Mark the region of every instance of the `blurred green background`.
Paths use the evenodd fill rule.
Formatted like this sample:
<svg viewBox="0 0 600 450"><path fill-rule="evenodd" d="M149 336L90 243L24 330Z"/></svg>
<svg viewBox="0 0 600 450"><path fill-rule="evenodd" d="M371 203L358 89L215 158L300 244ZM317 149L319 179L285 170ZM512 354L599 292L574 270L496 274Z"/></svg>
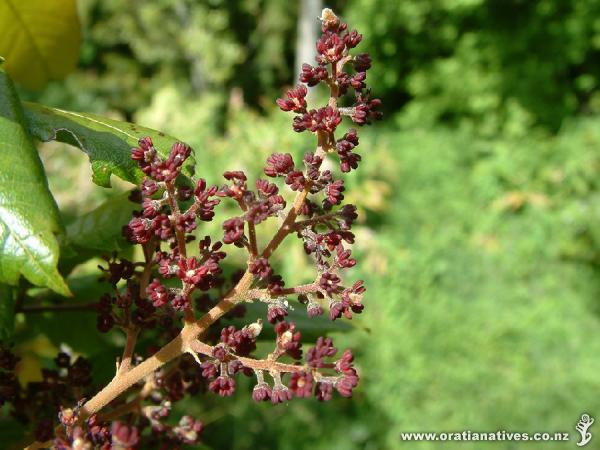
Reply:
<svg viewBox="0 0 600 450"><path fill-rule="evenodd" d="M350 275L367 280L366 312L353 320L353 330L335 339L356 349L362 381L353 400L337 399L325 405L309 400L277 406L254 404L242 388L233 399L201 399L183 406L206 421L205 449L481 449L476 441L453 444L400 442L400 431L561 431L571 433L571 443L487 443L484 447L503 449L575 448L575 424L584 411L600 419L600 90L600 0L342 0L326 3L365 36L359 50L371 53L374 63L367 80L385 105L385 119L373 127L361 129L362 166L347 178L349 200L360 206L360 223L356 230L359 264ZM51 83L43 92L23 92L24 97L54 106L123 118L173 134L195 147L198 174L218 183L224 170L241 168L257 175L266 156L273 151L299 153L310 149L311 138L291 131L291 118L277 109L274 101L295 79L296 31L301 3L282 0L81 0L80 5L84 37L78 69L64 81ZM42 153L53 191L66 214L88 210L120 189L104 190L90 184L85 156L57 145L45 145ZM283 272L293 278L311 270L297 245L276 255Z"/></svg>

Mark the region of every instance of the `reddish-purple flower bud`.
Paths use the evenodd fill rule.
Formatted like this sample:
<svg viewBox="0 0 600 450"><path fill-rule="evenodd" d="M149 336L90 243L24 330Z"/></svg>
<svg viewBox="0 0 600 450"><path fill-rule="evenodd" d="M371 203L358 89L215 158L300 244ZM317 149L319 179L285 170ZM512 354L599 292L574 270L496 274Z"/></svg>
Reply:
<svg viewBox="0 0 600 450"><path fill-rule="evenodd" d="M213 379L217 376L218 372L218 365L211 361L204 361L200 366L200 367L202 371L201 373L204 378L209 379Z"/></svg>
<svg viewBox="0 0 600 450"><path fill-rule="evenodd" d="M271 183L266 180L262 179L258 179L256 182L256 186L258 193L267 198L277 194L278 192L278 186L273 183Z"/></svg>
<svg viewBox="0 0 600 450"><path fill-rule="evenodd" d="M286 322L281 322L274 326L277 337L277 345L280 349L285 351L288 355L295 359L300 359L302 356L301 332L297 331L293 322L288 323Z"/></svg>
<svg viewBox="0 0 600 450"><path fill-rule="evenodd" d="M170 239L174 234L173 226L170 219L168 215L164 214L159 214L154 220L154 234L160 239L165 241Z"/></svg>
<svg viewBox="0 0 600 450"><path fill-rule="evenodd" d="M290 379L288 386L290 390L295 396L300 398L309 397L312 395L313 383L313 375L309 372L301 371L292 373Z"/></svg>
<svg viewBox="0 0 600 450"><path fill-rule="evenodd" d="M339 378L335 384L336 389L341 395L348 398L352 397L352 392L354 388L358 385L359 378L354 369L349 369L347 374L346 374Z"/></svg>
<svg viewBox="0 0 600 450"><path fill-rule="evenodd" d="M282 306L274 305L272 304L268 306L267 319L270 323L274 324L280 321L283 321L288 314L287 309Z"/></svg>
<svg viewBox="0 0 600 450"><path fill-rule="evenodd" d="M180 173L182 164L191 155L191 148L185 144L179 142L175 142L172 147L169 156L166 160L162 161L155 159L151 163L147 168L142 167L145 173L150 176L156 181L169 182L175 179Z"/></svg>
<svg viewBox="0 0 600 450"><path fill-rule="evenodd" d="M303 173L300 171L292 171L286 176L285 183L294 191L302 191L306 183Z"/></svg>
<svg viewBox="0 0 600 450"><path fill-rule="evenodd" d="M256 258L250 262L249 267L249 272L257 276L262 279L265 279L271 276L272 270L267 259L265 258Z"/></svg>
<svg viewBox="0 0 600 450"><path fill-rule="evenodd" d="M351 82L351 78L349 74L345 71L341 71L337 73L336 80L338 87L338 97L340 97L346 94Z"/></svg>
<svg viewBox="0 0 600 450"><path fill-rule="evenodd" d="M356 266L356 260L351 257L351 250L345 250L341 244L336 247L336 259L337 265L341 268L350 268Z"/></svg>
<svg viewBox="0 0 600 450"><path fill-rule="evenodd" d="M318 304L313 302L314 303L309 303L307 306L307 313L310 318L311 318L322 315L324 311L322 307Z"/></svg>
<svg viewBox="0 0 600 450"><path fill-rule="evenodd" d="M362 35L357 32L356 30L352 30L351 32L347 33L343 36L343 40L347 48L351 49L352 48L356 47L362 40Z"/></svg>
<svg viewBox="0 0 600 450"><path fill-rule="evenodd" d="M345 189L343 180L338 180L332 183L331 183L326 186L325 191L326 198L323 203L324 209L328 210L334 205L339 205L344 198L343 193Z"/></svg>
<svg viewBox="0 0 600 450"><path fill-rule="evenodd" d="M183 311L190 308L191 307L191 303L189 297L190 296L185 296L178 294L173 297L171 301L171 307L177 311Z"/></svg>
<svg viewBox="0 0 600 450"><path fill-rule="evenodd" d="M271 396L271 389L269 385L263 382L264 383L259 383L255 386L253 390L252 395L253 400L257 402L270 400Z"/></svg>
<svg viewBox="0 0 600 450"><path fill-rule="evenodd" d="M353 222L358 218L358 214L356 212L356 206L350 204L344 206L338 213L340 219L339 223L342 230L349 230L351 227Z"/></svg>
<svg viewBox="0 0 600 450"><path fill-rule="evenodd" d="M366 88L366 84L365 82L366 76L366 72L359 72L353 76L350 81L351 86L356 90L361 90Z"/></svg>
<svg viewBox="0 0 600 450"><path fill-rule="evenodd" d="M359 140L358 135L356 129L352 128L345 133L342 139L338 140L336 145L336 149L340 154L345 152L350 151L355 147L359 145Z"/></svg>
<svg viewBox="0 0 600 450"><path fill-rule="evenodd" d="M354 356L351 350L348 349L343 352L342 358L335 363L335 368L337 372L345 374L352 374L351 369L353 369Z"/></svg>
<svg viewBox="0 0 600 450"><path fill-rule="evenodd" d="M265 174L270 177L282 176L287 174L294 169L294 162L292 156L288 153L274 153L268 157L266 167L265 165L264 172Z"/></svg>
<svg viewBox="0 0 600 450"><path fill-rule="evenodd" d="M313 348L309 349L306 356L306 361L308 365L314 368L320 368L324 367L325 363L324 358L334 356L337 352L337 348L333 347L333 341L329 338L319 337L316 344Z"/></svg>
<svg viewBox="0 0 600 450"><path fill-rule="evenodd" d="M355 69L358 72L364 72L368 70L371 66L371 62L372 62L371 58L367 53L363 53L355 56L352 61Z"/></svg>
<svg viewBox="0 0 600 450"><path fill-rule="evenodd" d="M319 130L324 131L329 133L333 133L337 127L341 122L341 116L338 110L331 107L327 106L319 109L313 114L313 121L316 125L308 129L313 132Z"/></svg>
<svg viewBox="0 0 600 450"><path fill-rule="evenodd" d="M381 100L377 99L371 99L368 93L366 94L357 94L356 100L351 117L354 122L360 125L370 124L372 120L380 120L383 114L375 109L381 105Z"/></svg>
<svg viewBox="0 0 600 450"><path fill-rule="evenodd" d="M314 67L309 64L303 63L301 73L299 79L301 82L306 83L310 88L316 85L320 82L326 80L328 77L328 73L326 68L322 66Z"/></svg>
<svg viewBox="0 0 600 450"><path fill-rule="evenodd" d="M179 269L177 275L181 280L189 284L197 284L201 282L203 278L208 274L208 269L203 265L201 265L197 258L191 257L186 259L182 258L178 264Z"/></svg>
<svg viewBox="0 0 600 450"><path fill-rule="evenodd" d="M155 278L152 282L147 285L146 292L149 299L152 303L154 307L158 308L164 306L169 300L169 294L167 288L161 284L160 280Z"/></svg>
<svg viewBox="0 0 600 450"><path fill-rule="evenodd" d="M111 428L112 444L112 448L132 449L136 449L140 442L140 437L138 429L134 426L130 426L118 421L114 421Z"/></svg>
<svg viewBox="0 0 600 450"><path fill-rule="evenodd" d="M155 228L155 220L138 217L134 217L123 229L123 234L130 242L142 244L147 243L151 239L154 234Z"/></svg>
<svg viewBox="0 0 600 450"><path fill-rule="evenodd" d="M196 229L197 225L195 215L189 212L186 212L178 217L176 223L176 228L185 232L186 233L191 233Z"/></svg>
<svg viewBox="0 0 600 450"><path fill-rule="evenodd" d="M223 173L224 178L228 180L232 180L240 183L244 183L247 181L247 177L243 171L227 171Z"/></svg>
<svg viewBox="0 0 600 450"><path fill-rule="evenodd" d="M161 210L161 205L160 201L154 200L148 197L143 200L142 204L143 210L143 216L150 219L154 218Z"/></svg>
<svg viewBox="0 0 600 450"><path fill-rule="evenodd" d="M352 152L348 152L340 156L340 170L345 173L347 173L354 169L358 168L358 164L362 159L360 155Z"/></svg>
<svg viewBox="0 0 600 450"><path fill-rule="evenodd" d="M293 122L293 130L297 132L302 132L313 127L313 117L311 113L306 113L299 116L294 117Z"/></svg>
<svg viewBox="0 0 600 450"><path fill-rule="evenodd" d="M147 197L154 195L158 190L158 184L153 180L149 179L145 178L147 179L144 179L141 185L141 191L143 196L149 196Z"/></svg>
<svg viewBox="0 0 600 450"><path fill-rule="evenodd" d="M316 387L315 395L318 401L328 401L332 399L333 395L333 386L331 383L323 382L317 382Z"/></svg>
<svg viewBox="0 0 600 450"><path fill-rule="evenodd" d="M220 376L212 381L209 385L209 389L213 392L223 397L227 397L232 395L235 391L235 382L232 378L225 376Z"/></svg>
<svg viewBox="0 0 600 450"><path fill-rule="evenodd" d="M280 385L282 386L276 386L272 389L270 397L272 404L276 404L281 403L288 401L292 399L292 393L286 386Z"/></svg>
<svg viewBox="0 0 600 450"><path fill-rule="evenodd" d="M181 142L176 142L172 145L170 154L168 158L168 161L177 166L181 166L184 161L191 155L191 149L188 145Z"/></svg>
<svg viewBox="0 0 600 450"><path fill-rule="evenodd" d="M346 45L339 35L333 32L326 31L317 42L316 47L318 55L316 57L317 62L322 65L339 61L343 56Z"/></svg>
<svg viewBox="0 0 600 450"><path fill-rule="evenodd" d="M334 273L326 272L321 277L319 281L319 285L321 289L325 290L329 295L337 291L340 282L340 278Z"/></svg>
<svg viewBox="0 0 600 450"><path fill-rule="evenodd" d="M319 178L321 174L320 169L323 159L311 152L306 152L304 158L304 162L307 168L307 175L310 179L315 180Z"/></svg>
<svg viewBox="0 0 600 450"><path fill-rule="evenodd" d="M244 235L244 222L240 217L235 217L225 221L223 224L224 234L223 242L226 244L230 244L235 243L241 239Z"/></svg>
<svg viewBox="0 0 600 450"><path fill-rule="evenodd" d="M280 108L284 111L291 111L299 113L305 112L307 104L306 102L307 88L303 85L298 85L293 89L289 90L286 95L288 96L287 100L281 99L277 99L277 103Z"/></svg>
<svg viewBox="0 0 600 450"><path fill-rule="evenodd" d="M221 342L226 345L234 351L237 356L247 356L256 349L256 334L249 327L245 327L240 330L236 330L235 326L229 326L221 330Z"/></svg>
<svg viewBox="0 0 600 450"><path fill-rule="evenodd" d="M228 352L226 348L223 344L219 344L214 347L212 351L212 356L221 362L225 360L228 354Z"/></svg>
<svg viewBox="0 0 600 450"><path fill-rule="evenodd" d="M200 219L204 221L210 221L214 216L214 207L220 203L219 199L210 199L216 195L217 195L218 189L216 186L212 186L207 189L207 185L205 180L201 178L197 182L194 191L195 202L192 208Z"/></svg>
<svg viewBox="0 0 600 450"><path fill-rule="evenodd" d="M144 173L149 174L151 169L151 165L156 162L156 150L153 145L152 141L150 137L142 137L138 142L138 147L131 149L131 158L136 161Z"/></svg>

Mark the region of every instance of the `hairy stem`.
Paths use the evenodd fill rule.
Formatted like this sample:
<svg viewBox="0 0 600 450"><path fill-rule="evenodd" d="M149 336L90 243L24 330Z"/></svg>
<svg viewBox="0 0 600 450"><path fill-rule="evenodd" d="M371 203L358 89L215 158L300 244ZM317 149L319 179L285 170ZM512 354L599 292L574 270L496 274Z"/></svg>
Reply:
<svg viewBox="0 0 600 450"><path fill-rule="evenodd" d="M284 288L276 294L272 294L268 289L252 289L248 291L247 295L247 299L265 299L271 297L281 297L282 295L303 294L307 294L314 293L319 291L319 287L314 283L310 283L308 284L302 285L288 288Z"/></svg>
<svg viewBox="0 0 600 450"><path fill-rule="evenodd" d="M299 365L280 363L270 359L257 360L257 359L245 357L240 357L236 356L234 359L238 360L245 366L256 370L260 370L289 373L306 370L306 367ZM197 353L200 353L204 355L212 356L214 347L197 340L191 343L190 348Z"/></svg>
<svg viewBox="0 0 600 450"><path fill-rule="evenodd" d="M238 301L243 298L250 287L253 279L252 275L247 272L233 289L215 306L196 322L186 323L179 335L163 347L156 353L138 365L125 372L120 373L97 394L84 405L81 411L82 419L97 412L132 386L152 373L166 363L180 356L187 351L193 341L211 325L235 306Z"/></svg>
<svg viewBox="0 0 600 450"><path fill-rule="evenodd" d="M120 363L118 368L117 375L118 376L122 373L127 372L131 367L133 355L138 334L139 334L139 330L136 326L135 328L128 328L126 334L127 338L126 343Z"/></svg>

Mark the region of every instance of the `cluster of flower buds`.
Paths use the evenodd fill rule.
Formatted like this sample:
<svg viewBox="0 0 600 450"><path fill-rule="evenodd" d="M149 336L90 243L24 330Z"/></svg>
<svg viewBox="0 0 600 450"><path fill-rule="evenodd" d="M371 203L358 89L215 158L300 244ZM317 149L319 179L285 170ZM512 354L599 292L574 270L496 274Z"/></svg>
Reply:
<svg viewBox="0 0 600 450"><path fill-rule="evenodd" d="M2 346L0 350L0 405L10 404L10 415L23 424L32 424L34 437L41 442L48 441L54 437L54 428L61 413L62 405L75 403L83 396L89 395L92 391L92 367L90 362L82 357L73 358L68 352L60 351L54 360L55 369L43 368L41 372L41 380L30 381L24 386L18 381L15 372L19 359L8 347Z"/></svg>
<svg viewBox="0 0 600 450"><path fill-rule="evenodd" d="M350 349L335 361L337 350L329 338L319 337L315 346L303 353L301 332L288 318L289 301L295 296L311 318L328 312L329 319L349 318L363 310L362 299L365 289L361 280L345 284L341 273L357 264L349 247L355 241L351 228L357 217L356 207L344 203L345 184L337 175L356 169L362 157L354 151L360 142L355 128L349 128L337 139L336 133L345 119L362 126L382 116L377 110L380 100L371 98L365 78L372 61L367 54L353 54L363 37L326 9L322 16L322 35L317 43L316 66L303 65L300 83L276 103L284 111L295 114L291 125L296 132L312 132L316 137L316 151L306 153L298 165L290 153L274 153L267 158L263 175L253 185L243 171L225 171L223 186L209 186L202 178L190 186L179 173L192 150L185 144L175 143L166 159L160 157L150 137L141 138L131 155L146 176L136 199L141 207L122 231L128 241L142 246L145 262L134 263L113 256L101 270L113 289L98 302L98 327L103 333L114 327L125 329L130 335L157 326L165 332L163 338L172 339L185 325L207 319L210 325L178 361L162 367L146 379L145 396L137 405L138 419L103 422L95 415L84 421L75 419L77 410L62 411L61 422L65 430L55 440L57 448L72 449L78 441L99 448L142 448L143 430L150 428L150 440L158 438L165 449L198 442L203 424L187 415L175 427L164 420L170 416L172 402L208 391L226 397L236 393L235 375L255 376L257 381L252 393L253 400L280 403L299 397L315 396L319 401L331 400L334 391L349 398L359 381ZM288 288L269 259L285 237L294 234L302 241L306 254L315 260L315 276L309 284ZM263 319L241 327L221 324L216 298L223 298L235 291L237 298L228 298L229 317L244 315L240 302L257 300L267 304L264 323L272 325L276 339L273 351L262 360L254 355L263 326ZM207 236L194 245L198 226L215 218L215 207L222 201L232 201L240 210L220 223L223 231L219 241ZM247 266L226 281L221 266L230 244L248 252ZM310 110L307 100L308 88L323 83L331 90L328 104ZM257 240L256 227L269 219L282 221L278 231L264 247ZM0 400L11 395L12 378L0 371ZM339 160L339 168L325 169L324 161L332 155ZM351 106L339 105L352 90ZM146 351L150 356L161 347L155 343ZM292 202L285 201L291 190L295 194ZM200 320L195 314L210 311L206 316Z"/></svg>
<svg viewBox="0 0 600 450"><path fill-rule="evenodd" d="M192 445L199 442L204 426L201 422L188 415L182 417L176 426L168 425L163 422L170 415L170 407L158 406L148 406L143 408L139 418L133 422L127 422L116 420L111 422L102 420L96 413L83 422L79 416L80 405L72 409L63 409L60 413L60 427L59 434L53 440L53 448L60 450L96 449L103 450L134 450L146 448L181 448L181 444ZM142 433L149 427L152 433L148 436L143 436Z"/></svg>
<svg viewBox="0 0 600 450"><path fill-rule="evenodd" d="M169 157L165 160L160 159L150 137L139 140L139 147L132 150L132 157L149 177L143 181L141 191L142 211L138 212L123 230L124 235L130 242L145 245L148 251L155 254L154 261L163 279L176 278L180 279L180 287L166 287L159 278L154 278L139 295L144 301L148 298L148 308L161 308L168 304L175 311L192 310L192 293L197 290L207 291L219 284L221 271L220 263L225 257L225 253L221 251L222 242L212 243L210 237L206 237L199 242L199 256L186 256L186 244L194 240L195 236L191 234L196 228L199 221L211 221L214 216L214 209L221 201L215 197L219 194L217 186L208 187L204 179L199 179L193 188L177 185L176 181L183 163L190 154L189 147L179 143L173 144ZM180 207L185 202L191 202L190 206L185 210ZM166 243L166 249L161 249L161 243Z"/></svg>

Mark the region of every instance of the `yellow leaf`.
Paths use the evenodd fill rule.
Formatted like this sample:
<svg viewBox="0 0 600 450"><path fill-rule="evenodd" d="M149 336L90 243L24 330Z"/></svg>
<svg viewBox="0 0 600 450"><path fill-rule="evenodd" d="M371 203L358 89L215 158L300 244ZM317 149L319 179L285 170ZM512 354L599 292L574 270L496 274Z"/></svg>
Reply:
<svg viewBox="0 0 600 450"><path fill-rule="evenodd" d="M78 59L81 34L76 4L76 0L0 0L0 56L5 58L4 68L11 77L28 89L40 89L50 80L65 77L75 66Z"/></svg>

